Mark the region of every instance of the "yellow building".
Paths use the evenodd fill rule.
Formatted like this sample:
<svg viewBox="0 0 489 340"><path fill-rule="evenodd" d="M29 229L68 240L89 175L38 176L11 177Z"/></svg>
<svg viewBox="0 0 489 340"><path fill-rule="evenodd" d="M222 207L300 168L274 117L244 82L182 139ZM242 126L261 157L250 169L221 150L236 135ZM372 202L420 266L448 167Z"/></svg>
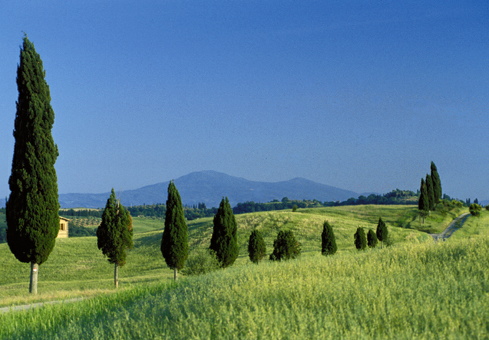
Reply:
<svg viewBox="0 0 489 340"><path fill-rule="evenodd" d="M60 228L58 233L57 238L68 238L68 225L69 219L62 217L60 217Z"/></svg>

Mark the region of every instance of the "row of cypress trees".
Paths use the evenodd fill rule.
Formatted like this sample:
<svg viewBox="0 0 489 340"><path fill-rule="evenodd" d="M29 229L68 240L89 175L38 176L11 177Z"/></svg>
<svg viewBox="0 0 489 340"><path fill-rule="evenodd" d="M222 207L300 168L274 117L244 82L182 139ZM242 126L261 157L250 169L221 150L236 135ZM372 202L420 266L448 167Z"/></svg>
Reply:
<svg viewBox="0 0 489 340"><path fill-rule="evenodd" d="M279 231L277 238L274 242L274 248L273 252L270 256L270 260L284 260L296 258L301 253L300 243L296 241L295 237L292 231ZM372 248L376 246L379 240L383 243L388 240L388 230L386 224L380 217L375 232L370 228L366 236L363 228L359 227L354 235L355 245L357 249L362 250L368 246ZM254 263L258 263L266 256L266 245L262 235L256 228L250 235L248 245L248 251L250 260ZM321 236L322 243L321 246L321 253L324 255L332 255L336 253L337 247L333 227L327 220L323 225L323 230Z"/></svg>
<svg viewBox="0 0 489 340"><path fill-rule="evenodd" d="M420 190L420 194L418 202L418 209L422 212L428 213L430 211L434 211L437 205L442 197L442 189L440 177L435 164L431 162L430 170L430 174L426 174L426 177L421 179Z"/></svg>

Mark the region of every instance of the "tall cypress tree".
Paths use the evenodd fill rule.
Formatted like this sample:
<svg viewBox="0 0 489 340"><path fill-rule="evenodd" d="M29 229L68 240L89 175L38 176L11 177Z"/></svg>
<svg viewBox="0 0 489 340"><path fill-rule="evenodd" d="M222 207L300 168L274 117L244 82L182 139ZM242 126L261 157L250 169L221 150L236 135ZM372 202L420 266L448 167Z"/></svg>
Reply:
<svg viewBox="0 0 489 340"><path fill-rule="evenodd" d="M266 245L264 240L261 234L258 230L254 229L250 235L250 236L248 244L248 251L250 260L254 263L258 264L264 257L266 253Z"/></svg>
<svg viewBox="0 0 489 340"><path fill-rule="evenodd" d="M381 241L383 245L386 240L387 242L388 236L388 230L386 224L380 217L377 226L376 233L377 239Z"/></svg>
<svg viewBox="0 0 489 340"><path fill-rule="evenodd" d="M321 237L322 239L322 244L321 251L323 255L332 255L336 253L337 249L334 232L332 227L328 221L325 221L323 225L323 229Z"/></svg>
<svg viewBox="0 0 489 340"><path fill-rule="evenodd" d="M442 197L442 191L441 180L436 166L433 161L432 163L431 161L431 176L433 183L433 187L435 203L437 205Z"/></svg>
<svg viewBox="0 0 489 340"><path fill-rule="evenodd" d="M425 180L427 191L428 197L429 209L430 211L434 211L435 209L435 200L434 187L432 179L430 175L428 173L426 176L426 180Z"/></svg>
<svg viewBox="0 0 489 340"><path fill-rule="evenodd" d="M218 260L223 268L227 267L233 264L238 256L239 250L237 240L237 224L231 207L227 197L222 199L217 212L213 220L213 233L211 238L210 249L214 251Z"/></svg>
<svg viewBox="0 0 489 340"><path fill-rule="evenodd" d="M421 211L429 211L429 203L428 192L426 187L426 183L424 179L424 178L421 179L420 190L420 194L418 204L418 209Z"/></svg>
<svg viewBox="0 0 489 340"><path fill-rule="evenodd" d="M101 223L97 229L97 246L102 251L103 255L108 257L108 262L114 264L114 284L117 289L118 285L118 269L126 263L127 250L133 247L132 235L133 237L132 219L128 211L116 198L114 189L112 189L111 194L106 204L102 217Z"/></svg>
<svg viewBox="0 0 489 340"><path fill-rule="evenodd" d="M161 251L167 265L174 270L174 280L177 280L177 272L184 267L188 254L189 249L188 242L188 228L186 223L180 195L173 181L171 181L168 188L168 196L166 204L165 227L162 238L161 247Z"/></svg>
<svg viewBox="0 0 489 340"><path fill-rule="evenodd" d="M11 192L6 205L7 233L7 241L11 251L19 261L31 264L31 270L29 291L33 294L37 293L38 270L40 265L47 260L55 245L55 240L59 230L59 210L57 178L54 166L58 155L58 150L51 133L55 115L50 103L51 99L49 87L46 83L42 60L36 51L32 42L25 35L20 53L20 63L17 69L17 87L19 92L16 111L14 135L15 141L11 175L9 181L9 185Z"/></svg>

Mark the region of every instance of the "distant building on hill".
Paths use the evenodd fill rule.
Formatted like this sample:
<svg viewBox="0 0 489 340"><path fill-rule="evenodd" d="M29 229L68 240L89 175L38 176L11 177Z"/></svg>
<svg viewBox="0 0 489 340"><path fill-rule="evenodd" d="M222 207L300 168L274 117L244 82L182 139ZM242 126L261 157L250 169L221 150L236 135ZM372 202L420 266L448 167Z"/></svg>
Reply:
<svg viewBox="0 0 489 340"><path fill-rule="evenodd" d="M63 217L58 218L61 220L59 222L60 226L59 231L57 237L58 238L68 238L68 225L69 219Z"/></svg>

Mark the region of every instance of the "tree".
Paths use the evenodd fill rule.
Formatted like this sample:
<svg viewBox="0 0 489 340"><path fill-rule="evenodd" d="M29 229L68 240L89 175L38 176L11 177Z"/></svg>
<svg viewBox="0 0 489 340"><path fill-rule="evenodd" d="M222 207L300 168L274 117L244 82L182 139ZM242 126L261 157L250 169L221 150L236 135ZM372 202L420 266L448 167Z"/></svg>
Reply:
<svg viewBox="0 0 489 340"><path fill-rule="evenodd" d="M237 226L233 212L227 197L222 199L217 212L213 220L213 233L211 239L210 249L214 251L220 263L222 268L228 267L234 263L239 253L239 249L237 241Z"/></svg>
<svg viewBox="0 0 489 340"><path fill-rule="evenodd" d="M434 187L432 179L430 175L428 173L426 176L426 180L425 180L428 197L429 207L430 212L435 210L435 204Z"/></svg>
<svg viewBox="0 0 489 340"><path fill-rule="evenodd" d="M114 264L114 284L117 289L118 285L118 268L126 264L127 250L133 247L132 235L133 237L132 219L128 211L116 198L114 189L112 189L111 194L107 202L101 219L101 223L97 229L97 241L98 249L102 250L103 255L108 257L108 262Z"/></svg>
<svg viewBox="0 0 489 340"><path fill-rule="evenodd" d="M264 240L261 234L258 230L254 229L250 235L248 245L248 251L250 260L254 263L258 264L264 257L266 253L266 245Z"/></svg>
<svg viewBox="0 0 489 340"><path fill-rule="evenodd" d="M423 218L423 222L425 217L429 211L429 202L428 193L425 181L422 177L421 181L420 190L420 194L418 202L418 207L420 214Z"/></svg>
<svg viewBox="0 0 489 340"><path fill-rule="evenodd" d="M323 229L321 237L322 239L322 244L321 251L323 255L332 255L336 253L337 249L336 240L335 242L335 237L332 226L330 225L328 221L325 221L323 225Z"/></svg>
<svg viewBox="0 0 489 340"><path fill-rule="evenodd" d="M381 241L382 243L382 245L387 241L388 237L388 230L386 225L382 218L379 218L378 224L377 226L376 233L377 239Z"/></svg>
<svg viewBox="0 0 489 340"><path fill-rule="evenodd" d="M59 230L59 210L57 177L54 165L59 154L51 133L55 115L50 103L51 99L49 87L45 80L45 73L41 59L32 42L25 35L20 53L20 63L17 69L17 86L19 94L16 109L14 136L15 142L11 175L9 181L10 195L6 204L7 240L10 250L19 261L31 264L29 292L37 295L38 267L47 260L55 245L55 241Z"/></svg>
<svg viewBox="0 0 489 340"><path fill-rule="evenodd" d="M365 233L363 228L362 227L358 227L356 232L354 235L354 241L356 249L360 250L364 250L366 248L367 244Z"/></svg>
<svg viewBox="0 0 489 340"><path fill-rule="evenodd" d="M431 168L431 176L433 184L433 190L434 194L435 204L439 204L441 197L442 199L442 189L441 180L436 166L432 160L430 168Z"/></svg>
<svg viewBox="0 0 489 340"><path fill-rule="evenodd" d="M376 233L371 229L370 228L367 234L367 243L368 247L373 248L375 248L378 242L378 239Z"/></svg>
<svg viewBox="0 0 489 340"><path fill-rule="evenodd" d="M161 243L161 251L167 265L174 270L174 279L176 282L178 271L183 268L187 259L189 250L188 241L188 228L186 223L180 195L173 181L171 181L168 187L168 196L166 204L165 225Z"/></svg>
<svg viewBox="0 0 489 340"><path fill-rule="evenodd" d="M276 240L274 242L274 248L273 252L270 256L270 260L275 261L287 260L296 258L300 255L301 251L301 246L299 242L295 238L295 236L292 231L288 230L289 231L280 231L277 236Z"/></svg>

